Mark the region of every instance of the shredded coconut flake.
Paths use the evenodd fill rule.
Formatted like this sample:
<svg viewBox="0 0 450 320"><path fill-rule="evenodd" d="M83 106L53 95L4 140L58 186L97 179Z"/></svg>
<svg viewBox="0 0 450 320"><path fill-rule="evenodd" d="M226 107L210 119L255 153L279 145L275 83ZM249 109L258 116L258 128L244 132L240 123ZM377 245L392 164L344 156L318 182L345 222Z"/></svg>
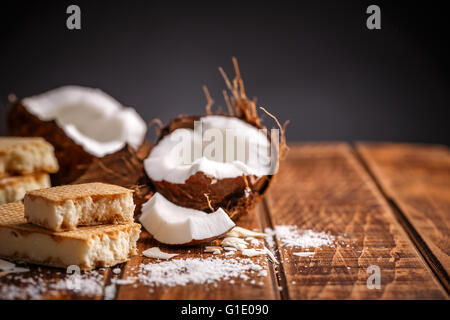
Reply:
<svg viewBox="0 0 450 320"><path fill-rule="evenodd" d="M17 267L15 264L5 260L0 259L0 277L2 277L12 273L20 273L29 272L30 270L31 269L21 267Z"/></svg>
<svg viewBox="0 0 450 320"><path fill-rule="evenodd" d="M44 275L44 273L41 268L37 268L37 275L31 276L27 276L20 274L13 274L9 276L14 284L9 284L0 286L0 299L10 300L15 299L22 299L39 300L43 298L42 296L45 292L53 296L62 291L69 292L73 292L81 296L89 298L98 295L102 294L104 278L103 274L102 274L97 271L84 272L86 273L69 275L65 274L58 275L60 279L47 279Z"/></svg>
<svg viewBox="0 0 450 320"><path fill-rule="evenodd" d="M13 269L15 266L15 264L5 260L0 259L0 271L4 271Z"/></svg>
<svg viewBox="0 0 450 320"><path fill-rule="evenodd" d="M127 285L134 284L137 280L137 278L135 277L130 277L126 279L111 279L111 283L119 285Z"/></svg>
<svg viewBox="0 0 450 320"><path fill-rule="evenodd" d="M115 296L116 296L117 288L114 284L112 284L105 287L104 295L104 299L107 300L114 300Z"/></svg>
<svg viewBox="0 0 450 320"><path fill-rule="evenodd" d="M206 246L204 250L205 253L207 253L220 254L221 252L221 248L216 246Z"/></svg>
<svg viewBox="0 0 450 320"><path fill-rule="evenodd" d="M278 262L274 254L266 247L264 247L264 251L265 251L269 258L273 263L278 264Z"/></svg>
<svg viewBox="0 0 450 320"><path fill-rule="evenodd" d="M143 264L139 265L138 279L143 285L150 286L169 286L186 285L190 283L197 284L213 284L219 281L230 280L233 278L240 278L244 280L250 279L249 274L260 266L256 264L250 259L245 258L241 259L230 259L208 258L204 259L194 258L188 258L186 259L179 259L157 263Z"/></svg>
<svg viewBox="0 0 450 320"><path fill-rule="evenodd" d="M172 258L178 255L179 254L171 254L163 252L158 248L160 247L152 247L142 252L142 255L149 258L160 259L167 260Z"/></svg>
<svg viewBox="0 0 450 320"><path fill-rule="evenodd" d="M227 237L223 239L222 245L224 248L227 247L232 247L239 250L242 250L247 248L247 243L244 239L236 237Z"/></svg>
<svg viewBox="0 0 450 320"><path fill-rule="evenodd" d="M242 250L242 255L248 256L251 257L258 256L262 256L267 254L265 250L253 249L253 248L251 249L246 249Z"/></svg>
<svg viewBox="0 0 450 320"><path fill-rule="evenodd" d="M258 274L257 276L260 277L267 277L268 273L267 270L261 270Z"/></svg>
<svg viewBox="0 0 450 320"><path fill-rule="evenodd" d="M316 232L312 230L300 230L294 225L277 225L274 230L266 228L265 232L271 235L272 237L275 236L281 241L283 247L308 248L315 248L323 246L333 246L336 239L333 235L323 232ZM274 244L273 242L268 244L273 248Z"/></svg>
<svg viewBox="0 0 450 320"><path fill-rule="evenodd" d="M119 268L115 268L111 271L115 274L116 274L116 275L121 273L121 269Z"/></svg>
<svg viewBox="0 0 450 320"><path fill-rule="evenodd" d="M259 238L263 238L267 236L265 233L261 233L253 231L237 226L236 226L225 235L225 237L233 237L244 238L248 237Z"/></svg>
<svg viewBox="0 0 450 320"><path fill-rule="evenodd" d="M305 257L310 257L314 256L314 252L294 252L293 254L294 256Z"/></svg>

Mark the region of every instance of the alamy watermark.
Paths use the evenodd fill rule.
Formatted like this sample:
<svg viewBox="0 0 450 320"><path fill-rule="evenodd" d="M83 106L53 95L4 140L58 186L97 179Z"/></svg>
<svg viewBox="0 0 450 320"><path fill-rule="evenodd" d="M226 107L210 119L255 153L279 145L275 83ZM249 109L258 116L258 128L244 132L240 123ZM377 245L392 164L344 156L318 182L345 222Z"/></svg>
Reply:
<svg viewBox="0 0 450 320"><path fill-rule="evenodd" d="M76 291L80 291L81 289L81 279L80 281L81 275L81 271L79 266L75 265L71 265L67 267L66 272L69 276L70 275L67 281L66 286L67 284L67 289Z"/></svg>
<svg viewBox="0 0 450 320"><path fill-rule="evenodd" d="M379 266L375 265L370 265L367 269L367 274L369 274L370 275L366 281L367 287L370 290L376 289L379 290L381 289L381 270Z"/></svg>
<svg viewBox="0 0 450 320"><path fill-rule="evenodd" d="M66 23L66 27L70 30L80 30L81 28L81 10L79 6L77 5L71 5L67 7L66 12L66 13L70 15L67 17Z"/></svg>
<svg viewBox="0 0 450 320"><path fill-rule="evenodd" d="M67 7L66 12L69 15L66 20L66 27L70 30L81 30L81 8L77 5L72 4ZM374 4L368 6L365 13L370 14L366 21L366 27L370 30L377 30L381 29L381 10L379 6Z"/></svg>
<svg viewBox="0 0 450 320"><path fill-rule="evenodd" d="M366 23L366 25L369 30L377 30L381 29L381 10L379 6L377 5L371 5L367 7L366 13L371 15L367 18Z"/></svg>

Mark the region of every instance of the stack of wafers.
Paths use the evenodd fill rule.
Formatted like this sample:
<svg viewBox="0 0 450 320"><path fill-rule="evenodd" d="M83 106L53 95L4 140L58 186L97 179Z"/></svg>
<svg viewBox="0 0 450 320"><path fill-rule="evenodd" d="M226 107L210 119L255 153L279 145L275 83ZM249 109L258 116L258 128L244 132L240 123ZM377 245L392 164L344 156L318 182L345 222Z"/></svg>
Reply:
<svg viewBox="0 0 450 320"><path fill-rule="evenodd" d="M12 260L66 268L73 265L86 270L98 267L109 267L127 261L130 256L137 253L136 244L140 234L140 225L134 222L134 212L133 191L119 186L100 183L89 183L85 184L61 186L31 191L26 193L24 203L19 202L11 203L0 206L0 257Z"/></svg>
<svg viewBox="0 0 450 320"><path fill-rule="evenodd" d="M50 187L50 180L49 173L55 173L59 170L57 159L55 158L53 146L41 138L4 137L0 137L0 204L22 200L27 191L43 188Z"/></svg>

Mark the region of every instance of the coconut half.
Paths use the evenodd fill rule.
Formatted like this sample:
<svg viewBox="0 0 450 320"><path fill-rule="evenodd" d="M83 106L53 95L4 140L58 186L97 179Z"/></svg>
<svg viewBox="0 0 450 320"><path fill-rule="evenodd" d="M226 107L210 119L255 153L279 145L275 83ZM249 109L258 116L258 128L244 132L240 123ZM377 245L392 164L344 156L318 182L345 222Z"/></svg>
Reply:
<svg viewBox="0 0 450 320"><path fill-rule="evenodd" d="M164 136L152 150L148 158L144 160L144 167L157 192L161 193L170 201L178 205L207 212L211 212L219 208L224 208L234 220L251 208L267 186L273 169L273 164L270 152L271 144L264 132L242 120L235 117L211 115L191 120L192 128L178 128ZM222 142L225 147L223 152L214 144L223 137ZM202 133L196 131L194 126L195 121L202 124ZM204 136L217 134L212 142L204 143L211 138ZM225 146L231 141L237 143L231 143L231 149ZM234 157L229 155L235 147ZM238 149L246 150L239 154ZM191 155L184 156L192 150Z"/></svg>
<svg viewBox="0 0 450 320"><path fill-rule="evenodd" d="M153 181L165 181L175 184L185 184L188 179L197 173L201 172L213 179L219 180L247 176L252 176L259 178L271 174L272 169L270 151L270 142L267 138L267 133L247 123L239 118L215 115L200 117L197 122L198 126L194 129L180 128L175 130L161 139L151 152L150 156L144 161L146 172Z"/></svg>
<svg viewBox="0 0 450 320"><path fill-rule="evenodd" d="M246 97L236 60L232 59L235 64L236 78L231 82L221 68L229 93L223 91L229 114L212 114L211 109L213 102L206 88L205 92L208 102L205 116L180 116L161 129L158 142L144 161L145 170L156 190L170 201L180 206L207 212L212 212L222 207L233 220L250 211L260 199L268 187L278 168L279 160L286 150L284 131L285 127L278 124L281 132L278 138L274 138L269 130L261 124L261 120L257 113L255 100L250 100Z"/></svg>
<svg viewBox="0 0 450 320"><path fill-rule="evenodd" d="M192 244L210 241L217 238L231 230L235 225L226 213L220 208L214 212L209 214L201 211L178 206L169 201L159 193L155 193L151 199L142 205L142 214L139 220L147 231L158 241L164 244L175 245L183 245Z"/></svg>
<svg viewBox="0 0 450 320"><path fill-rule="evenodd" d="M61 171L56 175L57 184L73 182L95 160L114 153L129 145L136 151L143 145L147 129L146 124L133 108L125 107L109 95L98 89L76 86L65 86L41 94L13 102L12 106L8 115L8 134L16 136L41 136L54 145L56 155L61 166Z"/></svg>

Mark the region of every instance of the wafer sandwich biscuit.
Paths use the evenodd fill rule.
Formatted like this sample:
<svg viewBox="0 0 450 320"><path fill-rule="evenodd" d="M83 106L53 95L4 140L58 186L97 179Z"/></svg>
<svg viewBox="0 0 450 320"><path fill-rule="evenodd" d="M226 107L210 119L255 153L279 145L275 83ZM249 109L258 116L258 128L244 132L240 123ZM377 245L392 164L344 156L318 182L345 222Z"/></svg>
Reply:
<svg viewBox="0 0 450 320"><path fill-rule="evenodd" d="M61 186L27 192L24 199L25 209L25 217L28 222L47 228L54 231L73 230L82 225L114 224L129 223L134 222L133 218L135 206L132 195L133 191L119 186L101 183L85 183L87 184L69 185Z"/></svg>
<svg viewBox="0 0 450 320"><path fill-rule="evenodd" d="M36 173L32 174L23 176L7 176L3 178L0 178L0 205L11 202L22 200L26 192L33 190L50 187L50 176L46 173Z"/></svg>
<svg viewBox="0 0 450 320"><path fill-rule="evenodd" d="M19 137L0 137L0 175L9 174L13 175L18 174L24 175L39 172L55 173L59 169L57 160L54 154L54 149L52 145L47 142L42 138L36 137L31 138Z"/></svg>
<svg viewBox="0 0 450 320"><path fill-rule="evenodd" d="M80 227L75 231L53 232L44 228L27 223L24 217L24 207L22 203L16 202L0 206L0 257L12 260L64 268L72 265L76 265L85 270L101 267L109 267L127 261L130 256L137 253L136 245L140 232L140 225L136 223Z"/></svg>

